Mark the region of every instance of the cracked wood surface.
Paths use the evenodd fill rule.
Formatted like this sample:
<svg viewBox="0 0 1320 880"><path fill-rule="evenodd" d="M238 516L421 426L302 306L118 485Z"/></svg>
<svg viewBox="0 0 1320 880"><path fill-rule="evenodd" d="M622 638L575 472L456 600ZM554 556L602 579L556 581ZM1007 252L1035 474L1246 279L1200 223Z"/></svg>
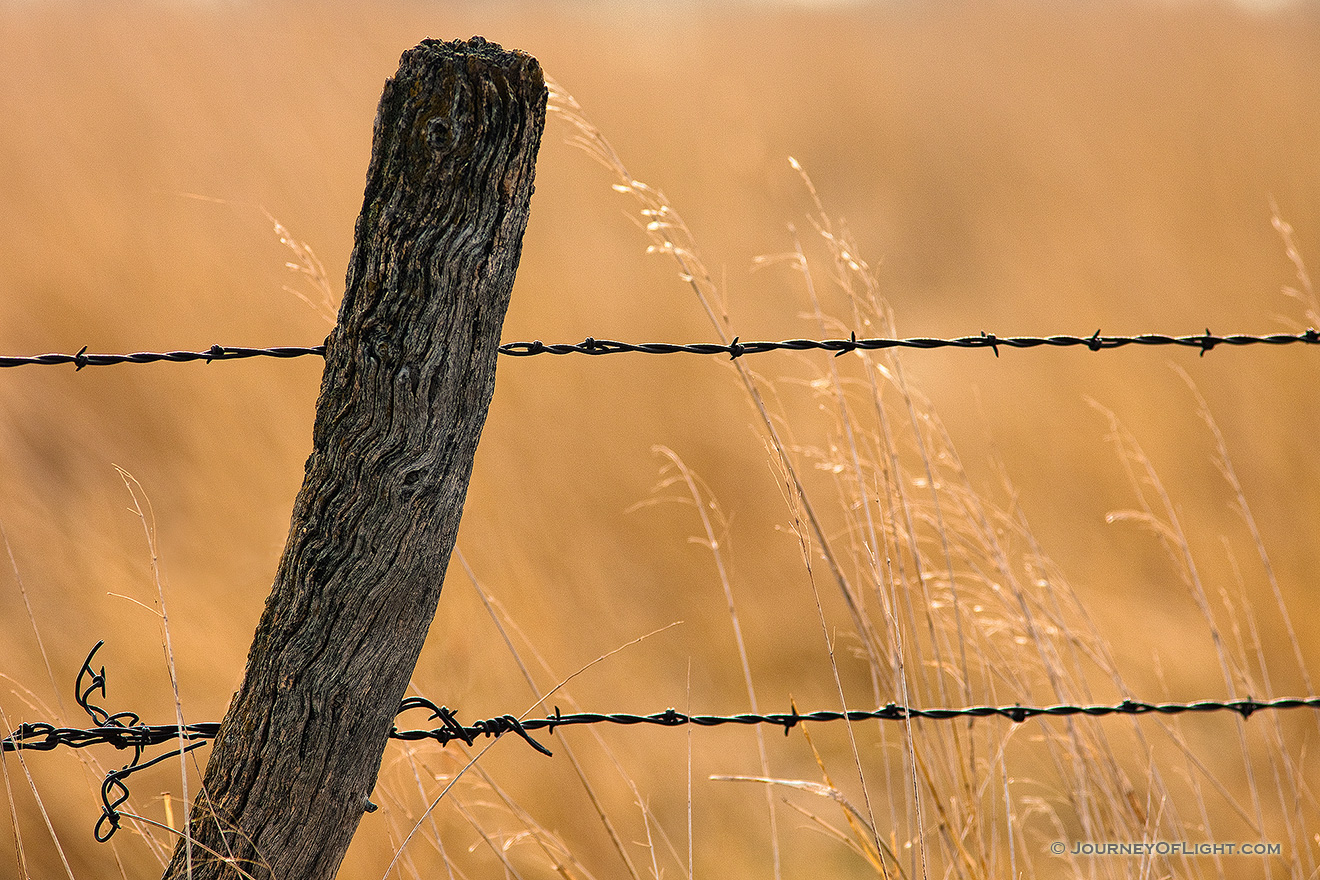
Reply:
<svg viewBox="0 0 1320 880"><path fill-rule="evenodd" d="M287 543L249 654L245 676L225 716L189 819L192 847L179 840L164 878L333 878L369 801L393 721L434 615L494 383L498 341L518 263L545 116L546 88L536 59L475 38L451 43L428 40L403 55L398 73L386 82L375 123L371 161L338 323L330 336L304 483L296 499Z"/></svg>

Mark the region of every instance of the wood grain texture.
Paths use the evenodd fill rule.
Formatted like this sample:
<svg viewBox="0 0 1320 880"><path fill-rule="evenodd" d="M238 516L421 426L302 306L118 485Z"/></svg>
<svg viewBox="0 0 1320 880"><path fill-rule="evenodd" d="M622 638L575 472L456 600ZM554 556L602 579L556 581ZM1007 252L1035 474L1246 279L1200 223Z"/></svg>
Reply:
<svg viewBox="0 0 1320 880"><path fill-rule="evenodd" d="M296 500L288 540L250 652L245 677L222 723L190 818L191 854L181 839L163 876L205 878L253 877L292 880L334 877L374 787L389 732L432 619L457 531L477 444L494 386L497 345L521 250L546 106L544 79L535 58L475 38L466 42L426 41L403 55L398 73L386 83L376 119L370 168L338 324L327 341L326 363L303 485Z"/></svg>

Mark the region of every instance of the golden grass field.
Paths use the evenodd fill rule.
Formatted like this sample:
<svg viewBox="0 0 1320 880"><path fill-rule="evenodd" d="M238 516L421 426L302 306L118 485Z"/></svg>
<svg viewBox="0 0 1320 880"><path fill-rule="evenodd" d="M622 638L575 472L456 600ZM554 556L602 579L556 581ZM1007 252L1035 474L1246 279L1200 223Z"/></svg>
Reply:
<svg viewBox="0 0 1320 880"><path fill-rule="evenodd" d="M425 37L484 37L534 53L628 166L680 213L742 340L886 332L859 325L871 277L903 335L1290 332L1320 322L1313 306L1280 292L1302 284L1272 216L1272 200L1313 273L1320 261L1320 6L1257 8L1220 3L618 4L79 3L50 1L0 5L0 354L318 344L330 326L271 219L316 253L338 295L361 197L376 100L400 53ZM687 488L662 446L703 482L761 711L862 708L905 699L891 663L900 631L909 700L921 706L1301 696L1320 671L1320 472L1317 350L1294 346L1230 349L933 351L886 357L771 354L744 359L866 618L860 636L739 376L727 360L691 356L503 359L457 545L545 690L623 644L680 622L591 666L548 702L599 711L734 714L750 706L725 592ZM553 760L502 739L424 821L390 876L561 877L688 876L714 877L1316 876L1320 858L1320 715L1272 715L941 724L817 726L799 730L608 728L555 733ZM158 611L164 596L184 718L219 721L235 686L282 547L308 449L321 361L0 370L0 517L15 564L0 556L0 727L40 720L86 726L72 699L73 675L98 638L110 684L105 706L169 724L176 715ZM550 118L505 340L713 341L715 333L688 283L636 222L638 204ZM171 836L128 823L108 846L92 841L101 772L126 758L101 747L4 757L10 833L0 834L0 877L158 877ZM525 711L535 699L456 556L414 688L468 720ZM378 878L461 759L457 749L390 744L375 799L385 808L364 818L340 876ZM1279 842L1272 858L1056 857L1054 841ZM129 810L159 823L183 821L177 761L132 777ZM840 271L792 155L811 177L832 228L871 268ZM1196 394L1213 417L1261 540L1252 538ZM792 259L797 235L830 326L823 332ZM565 756L570 744L621 843L615 846ZM765 774L800 786L711 780ZM1270 571L1297 635L1288 635Z"/></svg>

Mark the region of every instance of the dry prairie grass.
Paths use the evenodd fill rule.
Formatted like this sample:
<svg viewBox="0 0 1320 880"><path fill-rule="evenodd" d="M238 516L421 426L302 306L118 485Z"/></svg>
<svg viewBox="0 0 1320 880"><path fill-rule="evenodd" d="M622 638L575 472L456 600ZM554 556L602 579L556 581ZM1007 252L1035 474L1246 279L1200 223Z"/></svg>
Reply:
<svg viewBox="0 0 1320 880"><path fill-rule="evenodd" d="M532 52L582 103L630 169L621 180L563 144L577 130L551 120L506 339L712 339L711 321L742 338L778 338L869 326L916 334L1277 330L1317 320L1278 291L1302 284L1270 217L1273 197L1301 255L1320 255L1319 17L1306 6L1267 13L1207 5L785 8L398 8L385 13L291 3L257 7L47 4L1 10L0 351L122 350L313 342L325 333L316 285L290 271L272 216L341 279L365 169L372 108L400 52L424 36L483 35ZM1320 642L1312 565L1320 550L1315 370L1308 350L1212 352L925 353L901 360L772 356L733 365L691 357L504 361L458 544L474 577L455 564L415 686L470 719L521 710L534 699L492 620L502 621L540 690L637 636L683 621L589 669L572 683L572 700L590 710L739 712L754 695L763 710L858 707L901 698L921 704L1297 694L1307 688L1273 593L1290 609L1304 666ZM697 875L873 874L947 876L1267 875L1261 861L1065 862L1045 854L1049 839L1278 840L1286 851L1269 876L1315 873L1315 719L1206 716L1166 725L1124 723L824 728L763 741L747 730L623 731L568 737L591 796L571 764L503 741L457 784L399 859L403 876L435 874L449 858L466 877L557 864L565 877L686 872L689 821ZM311 361L7 372L0 376L0 513L54 670L50 685L16 586L0 588L7 724L55 715L86 649L104 636L111 705L166 723L176 711L153 614L153 560L115 464L134 475L151 501L183 710L189 721L221 717L280 551L306 448L320 365ZM67 753L26 759L74 876L153 876L167 842L120 834L114 851L91 842L96 778ZM379 877L458 757L391 745L377 814L365 818L343 875ZM21 773L5 762L32 877L64 873ZM160 822L182 793L176 764L134 782L135 808ZM771 788L776 838L762 793L711 774L801 781ZM678 279L666 241L705 255ZM786 160L791 153L811 173L823 210ZM635 175L665 191L615 193Z"/></svg>

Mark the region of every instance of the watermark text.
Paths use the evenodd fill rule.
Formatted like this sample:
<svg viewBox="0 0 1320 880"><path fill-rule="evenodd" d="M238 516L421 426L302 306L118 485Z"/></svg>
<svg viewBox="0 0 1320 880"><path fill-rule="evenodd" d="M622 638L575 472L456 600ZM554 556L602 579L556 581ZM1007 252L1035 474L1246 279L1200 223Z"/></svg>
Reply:
<svg viewBox="0 0 1320 880"><path fill-rule="evenodd" d="M1213 856L1236 855L1281 855L1281 844L1267 841L1233 842L1157 841L1074 841L1069 844L1062 841L1054 841L1049 847L1051 854L1095 857L1126 856Z"/></svg>

